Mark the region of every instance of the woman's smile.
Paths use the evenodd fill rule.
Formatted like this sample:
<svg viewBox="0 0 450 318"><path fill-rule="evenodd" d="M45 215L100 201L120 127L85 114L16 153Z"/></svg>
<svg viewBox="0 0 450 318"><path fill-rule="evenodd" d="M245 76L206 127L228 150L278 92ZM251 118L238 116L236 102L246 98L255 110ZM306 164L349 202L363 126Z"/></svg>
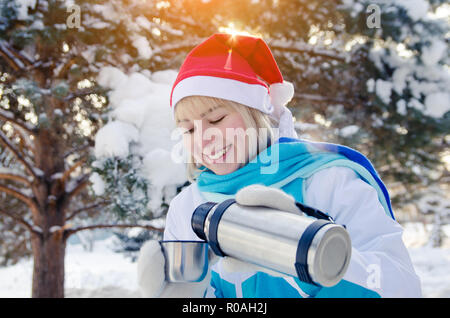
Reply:
<svg viewBox="0 0 450 318"><path fill-rule="evenodd" d="M203 152L203 158L204 160L214 164L218 163L222 163L226 161L224 160L226 157L226 156L233 145L231 144L229 144L229 145L223 148L218 151L214 151L208 154L207 152Z"/></svg>

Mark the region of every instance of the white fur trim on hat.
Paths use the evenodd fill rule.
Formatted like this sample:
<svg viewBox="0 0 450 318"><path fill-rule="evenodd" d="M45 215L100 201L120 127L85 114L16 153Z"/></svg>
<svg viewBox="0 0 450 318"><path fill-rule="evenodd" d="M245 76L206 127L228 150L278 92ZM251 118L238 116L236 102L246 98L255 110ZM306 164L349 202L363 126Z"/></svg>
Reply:
<svg viewBox="0 0 450 318"><path fill-rule="evenodd" d="M194 76L181 80L176 86L173 91L172 98L173 112L178 101L185 97L194 95L215 97L233 101L259 110L267 114L272 113L273 109L272 105L271 105L267 88L262 85L256 84L250 84L231 79L209 76Z"/></svg>

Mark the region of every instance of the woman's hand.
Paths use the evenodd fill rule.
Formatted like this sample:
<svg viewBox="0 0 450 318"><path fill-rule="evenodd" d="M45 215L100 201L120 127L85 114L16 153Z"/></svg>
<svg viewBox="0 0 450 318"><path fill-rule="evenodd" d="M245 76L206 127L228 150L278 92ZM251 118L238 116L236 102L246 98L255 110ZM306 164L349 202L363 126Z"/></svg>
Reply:
<svg viewBox="0 0 450 318"><path fill-rule="evenodd" d="M137 265L138 277L138 283L143 297L149 298L158 297L161 293L166 284L165 279L165 260L159 242L155 240L146 241L140 250Z"/></svg>
<svg viewBox="0 0 450 318"><path fill-rule="evenodd" d="M283 211L297 214L302 213L297 206L294 198L280 189L269 187L257 184L255 184L243 188L236 193L235 199L238 204L248 206L264 206L276 209Z"/></svg>
<svg viewBox="0 0 450 318"><path fill-rule="evenodd" d="M208 268L208 273L202 281L193 283L170 283L166 281L165 272L165 258L160 245L158 241L154 240L149 240L142 246L139 254L137 267L138 275L138 283L143 297L148 298L164 297L167 298L194 298L203 297L210 281L210 271Z"/></svg>

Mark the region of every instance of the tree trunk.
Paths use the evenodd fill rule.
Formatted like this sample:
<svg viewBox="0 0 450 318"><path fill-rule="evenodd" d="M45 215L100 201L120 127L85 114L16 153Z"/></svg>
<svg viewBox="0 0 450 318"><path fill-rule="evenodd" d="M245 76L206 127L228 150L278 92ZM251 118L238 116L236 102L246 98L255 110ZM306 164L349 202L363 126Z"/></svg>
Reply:
<svg viewBox="0 0 450 318"><path fill-rule="evenodd" d="M35 156L36 165L43 173L42 177L35 183L33 191L35 195L39 210L34 213L33 218L33 223L40 228L41 234L32 236L32 245L34 260L32 292L32 297L42 297L46 298L55 297L64 297L64 263L66 240L63 234L65 219L64 211L65 207L64 201L65 193L64 185L59 178L51 177L56 173L64 172L64 160L62 154L60 153L62 148L54 129L51 130L41 129L36 139L35 144L36 145Z"/></svg>
<svg viewBox="0 0 450 318"><path fill-rule="evenodd" d="M60 233L57 232L52 234L40 237L36 236L33 236L32 241L34 261L32 288L32 298L64 298L64 268L65 246L65 241Z"/></svg>

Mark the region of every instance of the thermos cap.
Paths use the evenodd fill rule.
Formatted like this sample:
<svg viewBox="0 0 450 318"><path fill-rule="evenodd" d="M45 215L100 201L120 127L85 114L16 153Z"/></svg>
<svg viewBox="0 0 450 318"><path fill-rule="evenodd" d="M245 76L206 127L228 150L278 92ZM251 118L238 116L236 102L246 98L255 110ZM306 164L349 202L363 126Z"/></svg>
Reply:
<svg viewBox="0 0 450 318"><path fill-rule="evenodd" d="M307 260L309 273L313 281L323 286L328 287L333 286L341 280L347 269L351 256L351 243L349 234L342 226L330 223L322 227L315 235L308 250Z"/></svg>
<svg viewBox="0 0 450 318"><path fill-rule="evenodd" d="M191 225L194 232L199 238L205 241L207 240L204 230L205 221L210 211L217 203L211 202L207 202L198 206L194 211L191 220Z"/></svg>

